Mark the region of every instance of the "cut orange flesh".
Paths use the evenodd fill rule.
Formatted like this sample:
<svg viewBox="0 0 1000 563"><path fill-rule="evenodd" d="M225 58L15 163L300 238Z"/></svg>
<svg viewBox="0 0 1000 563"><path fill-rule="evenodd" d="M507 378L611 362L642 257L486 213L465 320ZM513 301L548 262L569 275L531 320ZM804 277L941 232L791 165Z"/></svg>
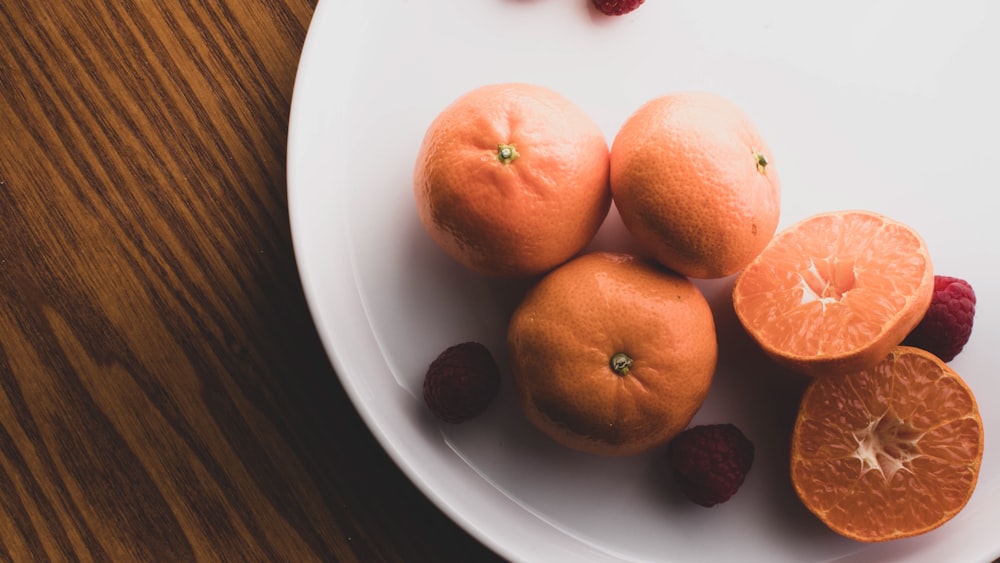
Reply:
<svg viewBox="0 0 1000 563"><path fill-rule="evenodd" d="M806 506L835 532L858 541L877 542L917 535L933 530L952 518L967 504L976 484L983 452L983 426L974 395L962 378L935 356L921 349L899 346L878 365L865 371L814 379L803 396L793 433L791 453L791 476L795 491Z"/></svg>
<svg viewBox="0 0 1000 563"><path fill-rule="evenodd" d="M737 280L733 295L735 311L742 324L763 349L778 362L794 370L810 375L827 375L867 369L882 360L894 346L898 345L920 320L930 304L933 288L933 270L927 247L919 234L905 225L879 214L865 211L846 211L816 215L778 233L767 247L746 267Z"/></svg>

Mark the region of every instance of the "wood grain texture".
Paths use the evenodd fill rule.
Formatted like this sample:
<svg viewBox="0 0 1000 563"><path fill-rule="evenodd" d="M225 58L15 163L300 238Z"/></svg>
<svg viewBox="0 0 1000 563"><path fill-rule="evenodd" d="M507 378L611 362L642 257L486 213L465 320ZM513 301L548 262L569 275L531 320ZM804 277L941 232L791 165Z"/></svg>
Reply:
<svg viewBox="0 0 1000 563"><path fill-rule="evenodd" d="M115 0L0 1L0 560L166 561L471 561L495 557L446 518L409 483L374 441L339 386L311 323L294 265L286 206L285 144L295 67L316 0L193 0L120 2Z"/></svg>

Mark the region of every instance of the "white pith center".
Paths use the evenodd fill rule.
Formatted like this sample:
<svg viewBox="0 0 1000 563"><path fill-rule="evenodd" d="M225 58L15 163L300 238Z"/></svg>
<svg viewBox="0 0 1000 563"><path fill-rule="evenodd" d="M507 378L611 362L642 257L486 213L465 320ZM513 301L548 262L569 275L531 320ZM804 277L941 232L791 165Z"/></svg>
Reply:
<svg viewBox="0 0 1000 563"><path fill-rule="evenodd" d="M819 301L825 309L826 305L836 302L842 299L844 295L854 287L855 279L855 274L853 266L846 279L840 279L837 274L839 270L836 257L833 261L833 267L824 268L832 274L831 276L820 272L814 259L810 258L809 267L803 272L799 272L799 286L802 290L802 294L800 304L806 304L815 301Z"/></svg>
<svg viewBox="0 0 1000 563"><path fill-rule="evenodd" d="M887 483L900 470L909 471L909 463L920 456L919 441L923 434L916 431L901 419L887 413L871 422L868 426L854 433L854 437L858 445L854 455L862 464L861 475L873 470L879 471Z"/></svg>

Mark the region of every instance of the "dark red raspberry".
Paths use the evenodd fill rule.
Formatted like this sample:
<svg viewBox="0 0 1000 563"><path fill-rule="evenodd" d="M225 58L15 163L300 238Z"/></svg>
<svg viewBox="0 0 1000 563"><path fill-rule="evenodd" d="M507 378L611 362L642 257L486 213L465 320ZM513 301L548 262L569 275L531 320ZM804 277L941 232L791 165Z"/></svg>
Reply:
<svg viewBox="0 0 1000 563"><path fill-rule="evenodd" d="M962 351L971 334L975 312L976 298L974 290L969 283L961 279L945 276L935 276L934 291L931 305L922 320L906 338L902 344L920 348L932 353L945 362L949 362Z"/></svg>
<svg viewBox="0 0 1000 563"><path fill-rule="evenodd" d="M754 445L734 424L713 424L691 427L674 438L669 445L669 461L674 473L675 481L688 498L699 505L710 507L727 501L738 491L751 467L754 456Z"/></svg>
<svg viewBox="0 0 1000 563"><path fill-rule="evenodd" d="M423 398L432 413L442 421L455 424L464 422L479 415L487 409L498 394L500 382L499 368L489 349L477 342L465 342L450 347L444 351L431 363L425 376L423 388Z"/></svg>
<svg viewBox="0 0 1000 563"><path fill-rule="evenodd" d="M594 6L601 12L607 15L623 15L631 12L644 3L644 0L592 0Z"/></svg>

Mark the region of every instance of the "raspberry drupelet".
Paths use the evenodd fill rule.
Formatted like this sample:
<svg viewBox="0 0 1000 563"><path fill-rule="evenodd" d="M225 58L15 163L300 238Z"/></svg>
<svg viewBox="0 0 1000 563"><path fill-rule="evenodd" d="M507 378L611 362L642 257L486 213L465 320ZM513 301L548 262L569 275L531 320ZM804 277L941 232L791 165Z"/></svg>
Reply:
<svg viewBox="0 0 1000 563"><path fill-rule="evenodd" d="M754 445L735 425L727 423L695 426L687 429L671 441L668 452L670 465L674 472L674 479L684 494L692 501L702 506L709 507L725 502L731 498L742 485L754 459Z"/></svg>
<svg viewBox="0 0 1000 563"><path fill-rule="evenodd" d="M944 362L949 362L961 352L971 336L975 312L976 296L972 287L967 281L954 277L935 275L934 290L931 304L921 321L906 338L902 344L923 349L934 354Z"/></svg>
<svg viewBox="0 0 1000 563"><path fill-rule="evenodd" d="M439 419L445 422L456 424L464 422L480 415L489 407L499 392L500 379L499 368L489 349L480 343L471 341L452 346L445 350L431 363L425 376L423 387L423 398L430 411Z"/></svg>
<svg viewBox="0 0 1000 563"><path fill-rule="evenodd" d="M626 14L631 12L643 4L644 0L592 0L595 7L604 14L617 16Z"/></svg>

